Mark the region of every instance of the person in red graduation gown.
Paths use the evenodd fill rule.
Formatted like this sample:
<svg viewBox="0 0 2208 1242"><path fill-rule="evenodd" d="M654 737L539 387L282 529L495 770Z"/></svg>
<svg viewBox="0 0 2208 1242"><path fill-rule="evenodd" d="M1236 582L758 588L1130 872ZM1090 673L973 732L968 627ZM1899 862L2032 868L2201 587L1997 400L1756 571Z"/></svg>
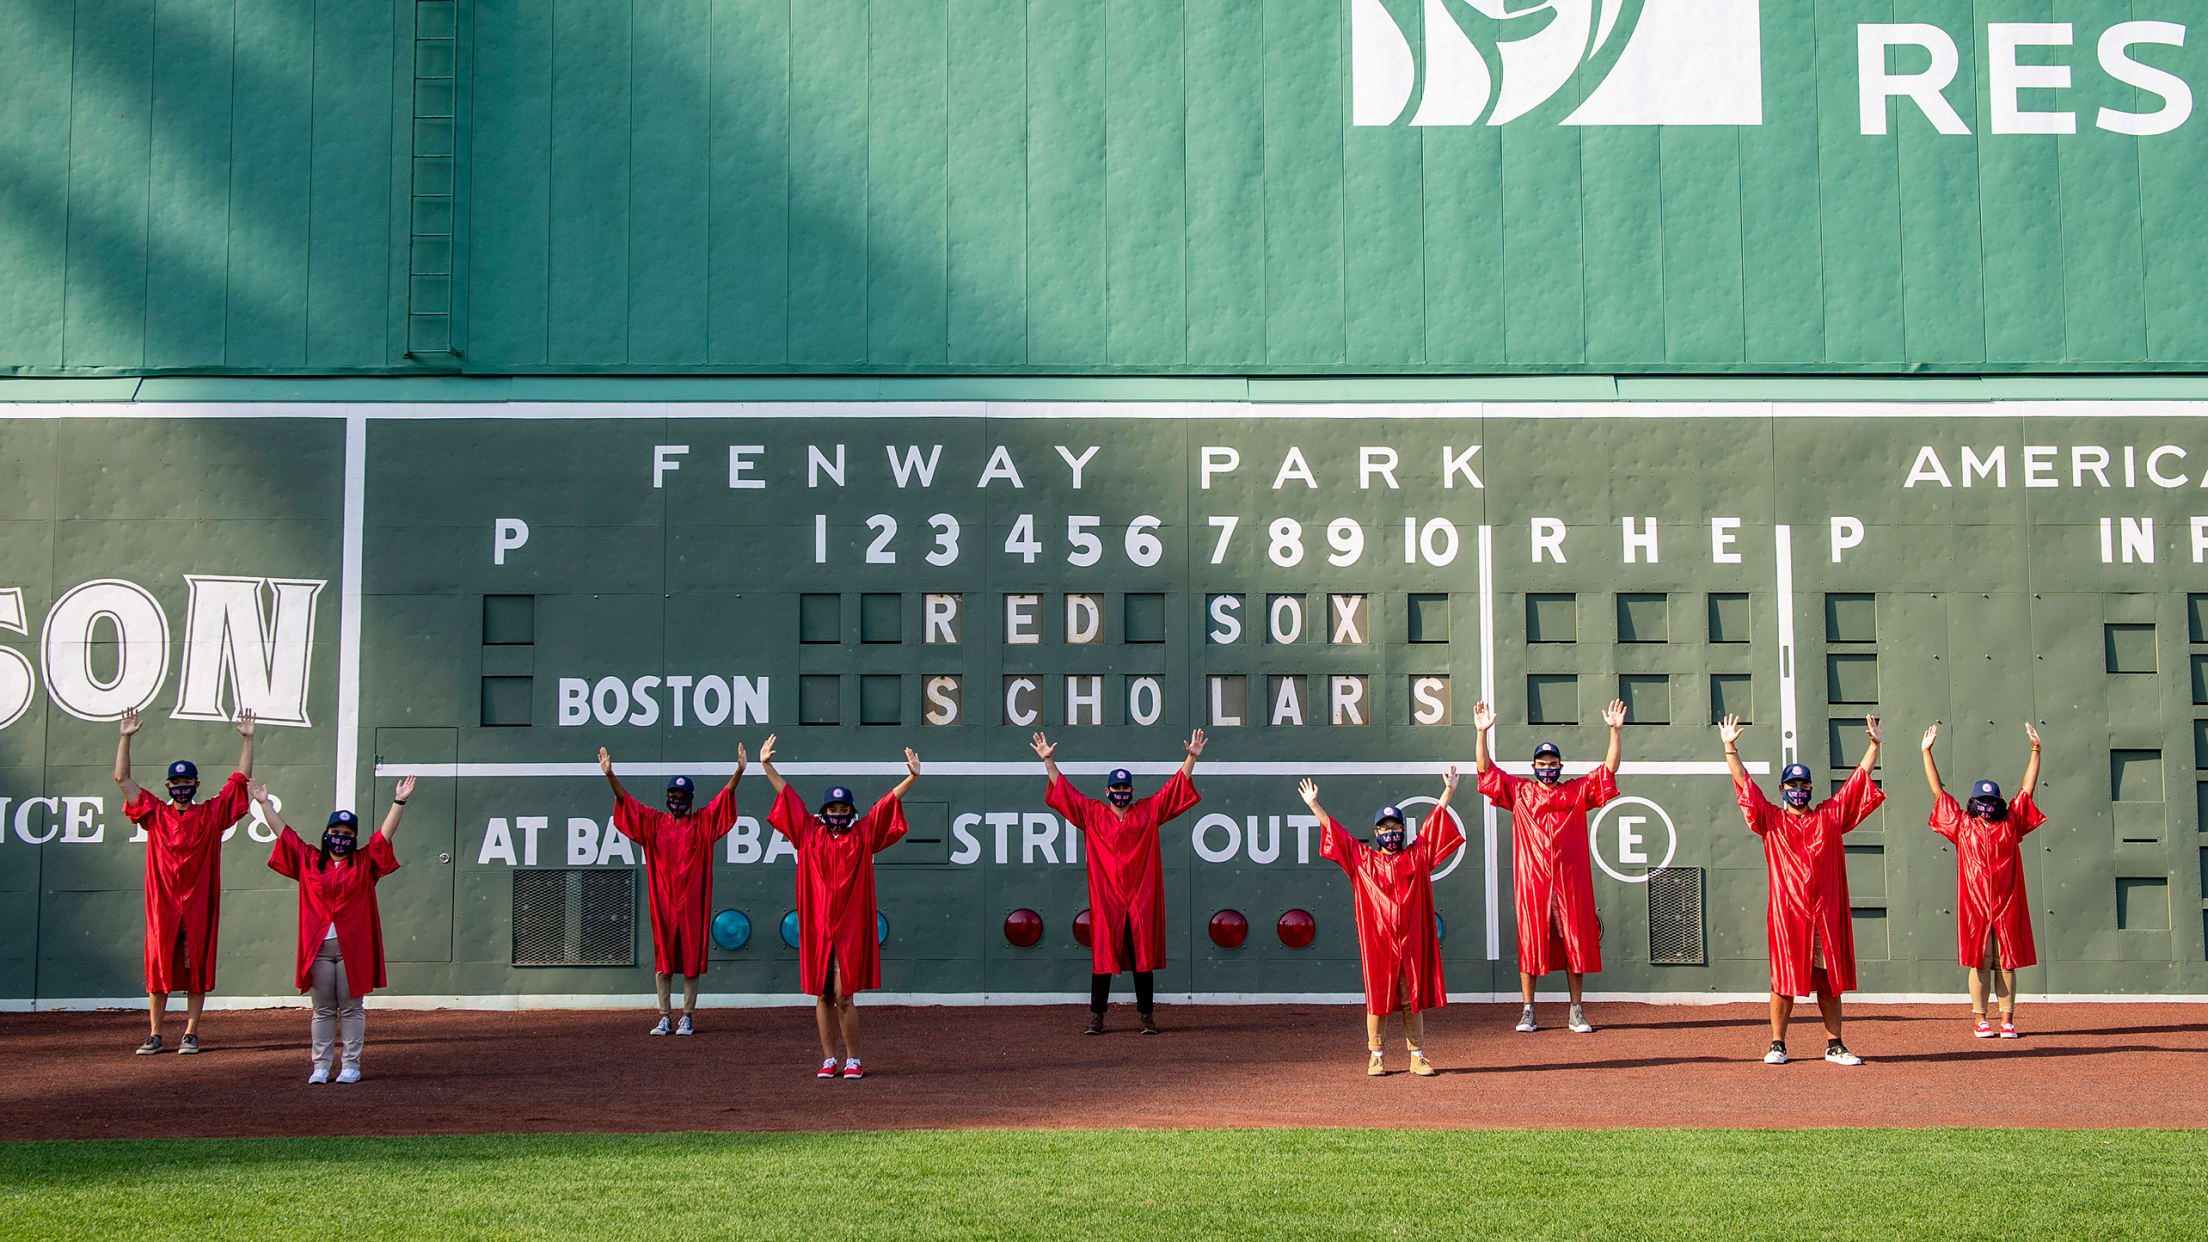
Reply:
<svg viewBox="0 0 2208 1242"><path fill-rule="evenodd" d="M2033 800L2041 756L2041 740L2031 723L2025 722L2031 752L2015 799L2004 800L1997 783L1984 779L1975 783L1967 808L1945 791L1933 755L1939 725L1928 727L1922 739L1924 773L1935 800L1928 826L1955 845L1957 853L1957 926L1959 963L1968 970L1974 1037L2015 1038L2015 971L2036 963L2036 951L2021 859L2021 839L2042 825L2046 817ZM2000 1022L1998 1032L1988 1020L1986 1006L1989 989L1998 999Z"/></svg>
<svg viewBox="0 0 2208 1242"><path fill-rule="evenodd" d="M1719 726L1739 805L1747 826L1762 838L1769 875L1767 930L1771 968L1770 1022L1773 1039L1764 1059L1769 1064L1787 1063L1785 1037L1795 998L1815 992L1827 1036L1826 1061L1851 1067L1863 1063L1842 1042L1842 995L1855 987L1855 967L1843 837L1867 819L1886 797L1871 777L1879 755L1881 728L1877 716L1867 719L1868 742L1863 757L1836 794L1813 807L1814 787L1810 770L1797 762L1781 770L1782 806L1773 806L1749 777L1735 746L1745 729L1737 716L1727 716Z"/></svg>
<svg viewBox="0 0 2208 1242"><path fill-rule="evenodd" d="M1448 808L1458 784L1458 771L1453 765L1445 771L1443 792L1414 842L1409 840L1402 808L1388 805L1377 812L1372 844L1357 841L1320 807L1316 783L1307 778L1300 782L1299 794L1321 822L1321 854L1337 862L1351 881L1367 1008L1368 1075L1385 1074L1382 1047L1385 1016L1401 1009L1413 1074L1430 1077L1438 1072L1424 1054L1422 1011L1447 1004L1432 888L1432 873L1464 845L1463 833Z"/></svg>
<svg viewBox="0 0 2208 1242"><path fill-rule="evenodd" d="M1531 780L1506 773L1491 760L1487 735L1497 716L1491 704L1475 704L1476 756L1480 793L1511 815L1513 875L1522 1011L1516 1031L1535 1031L1535 980L1559 968L1566 971L1570 998L1568 1029L1578 1033L1592 1033L1582 1007L1583 976L1602 971L1601 926L1594 899L1587 815L1617 796L1616 774L1621 760L1625 703L1614 699L1603 714L1610 733L1604 761L1586 775L1565 781L1560 748L1546 741L1535 747Z"/></svg>
<svg viewBox="0 0 2208 1242"><path fill-rule="evenodd" d="M173 762L166 771L167 802L158 800L131 778L131 740L144 723L135 708L122 716L113 776L125 800L124 816L146 833L144 888L145 927L144 962L151 1034L135 1051L141 1056L164 1052L165 1011L169 992L183 990L187 997L186 1022L179 1053L199 1053L198 1025L206 995L214 986L221 886L220 849L225 833L247 812L247 785L253 766L255 719L253 711L240 709L233 724L243 740L238 767L210 802L196 802L199 784L196 766L186 759Z"/></svg>
<svg viewBox="0 0 2208 1242"><path fill-rule="evenodd" d="M815 1077L861 1079L864 1073L859 1050L855 992L881 987L873 856L903 838L908 830L901 802L920 777L920 757L909 748L904 751L908 775L860 817L850 789L831 785L816 815L773 766L776 738L769 735L760 750L761 767L777 794L768 822L791 842L797 853L796 885L801 990L816 997L816 1024L824 1060ZM844 1056L839 1072L834 1041L840 1032Z"/></svg>
<svg viewBox="0 0 2208 1242"><path fill-rule="evenodd" d="M298 882L295 986L312 996L310 1085L330 1082L336 1044L343 1042L335 1083L358 1083L365 1028L364 996L388 984L376 889L382 879L400 868L391 845L417 780L411 776L400 779L383 823L364 845L358 841L358 818L353 811L340 809L330 816L318 847L310 847L280 817L262 784L252 783L251 794L268 825L278 833L268 861L270 869Z"/></svg>
<svg viewBox="0 0 2208 1242"><path fill-rule="evenodd" d="M1166 941L1159 828L1201 801L1189 777L1207 742L1200 729L1193 732L1184 747L1186 755L1173 777L1156 793L1137 800L1130 769L1114 769L1108 774L1107 802L1099 802L1080 793L1053 762L1056 746L1038 731L1030 745L1043 762L1050 782L1046 795L1047 804L1082 832L1089 894L1092 964L1090 1020L1084 1034L1103 1035L1111 980L1120 971L1133 971L1141 1034L1160 1034L1154 1015L1153 973L1166 964Z"/></svg>
<svg viewBox="0 0 2208 1242"><path fill-rule="evenodd" d="M736 825L738 811L735 791L749 759L744 747L738 745L735 771L720 792L700 811L693 812L695 785L687 775L671 777L665 792L665 812L646 807L630 796L614 773L609 752L601 746L597 763L616 796L613 828L642 845L645 854L655 958L654 967L659 1019L648 1034L692 1036L699 983L708 965L713 846ZM671 978L683 976L683 1010L679 1023L671 1024Z"/></svg>

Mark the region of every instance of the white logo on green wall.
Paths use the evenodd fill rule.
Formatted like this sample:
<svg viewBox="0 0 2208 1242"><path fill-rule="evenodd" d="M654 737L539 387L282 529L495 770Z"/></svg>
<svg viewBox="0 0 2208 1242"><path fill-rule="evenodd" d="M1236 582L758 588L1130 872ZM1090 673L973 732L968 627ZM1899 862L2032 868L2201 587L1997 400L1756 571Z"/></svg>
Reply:
<svg viewBox="0 0 2208 1242"><path fill-rule="evenodd" d="M1513 6L1512 0L1350 0L1352 120L1356 126L1389 126L1407 118L1410 126L1500 125L1528 116L1552 102L1571 109L1556 122L1567 125L1760 125L1763 121L1759 0L1540 0ZM1576 103L1562 93L1576 84L1588 86ZM1411 33L1419 33L1424 58L1414 54Z"/></svg>

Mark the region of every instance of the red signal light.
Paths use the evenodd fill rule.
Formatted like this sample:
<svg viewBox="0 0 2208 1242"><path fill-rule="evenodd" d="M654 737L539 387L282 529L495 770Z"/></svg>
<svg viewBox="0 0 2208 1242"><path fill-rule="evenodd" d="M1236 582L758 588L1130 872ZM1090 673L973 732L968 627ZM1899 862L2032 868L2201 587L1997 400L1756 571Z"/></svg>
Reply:
<svg viewBox="0 0 2208 1242"><path fill-rule="evenodd" d="M1240 947L1248 935L1248 921L1241 913L1230 909L1215 913L1209 923L1209 934L1214 943L1222 948L1231 949Z"/></svg>
<svg viewBox="0 0 2208 1242"><path fill-rule="evenodd" d="M1315 936L1315 918L1303 909L1293 909L1284 913L1278 921L1276 930L1281 943L1290 949L1302 949L1311 946Z"/></svg>
<svg viewBox="0 0 2208 1242"><path fill-rule="evenodd" d="M1075 916L1072 928L1075 940L1084 947L1091 947L1091 915L1089 910L1085 908Z"/></svg>
<svg viewBox="0 0 2208 1242"><path fill-rule="evenodd" d="M1015 947L1030 948L1038 944L1044 933L1044 922L1040 915L1031 909L1021 908L1009 913L1004 920L1003 929L1006 940Z"/></svg>

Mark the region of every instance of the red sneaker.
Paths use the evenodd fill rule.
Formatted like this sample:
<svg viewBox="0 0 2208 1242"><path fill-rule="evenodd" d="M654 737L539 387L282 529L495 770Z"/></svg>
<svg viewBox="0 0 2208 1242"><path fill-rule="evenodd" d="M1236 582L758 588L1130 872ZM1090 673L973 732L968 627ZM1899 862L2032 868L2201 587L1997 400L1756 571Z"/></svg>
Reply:
<svg viewBox="0 0 2208 1242"><path fill-rule="evenodd" d="M843 1079L848 1080L858 1080L864 1077L863 1067L860 1061L855 1058L845 1060L843 1068Z"/></svg>
<svg viewBox="0 0 2208 1242"><path fill-rule="evenodd" d="M831 1057L825 1060L816 1074L816 1078L825 1079L830 1079L838 1077L838 1063L835 1058Z"/></svg>
<svg viewBox="0 0 2208 1242"><path fill-rule="evenodd" d="M2013 1021L2005 1018L2001 1023L1999 1037L2005 1039L2014 1039L2019 1038L2019 1032Z"/></svg>
<svg viewBox="0 0 2208 1242"><path fill-rule="evenodd" d="M1986 1038L1993 1037L1996 1032L1991 1023L1983 1016L1977 1016L1974 1021L1972 1033L1977 1038Z"/></svg>

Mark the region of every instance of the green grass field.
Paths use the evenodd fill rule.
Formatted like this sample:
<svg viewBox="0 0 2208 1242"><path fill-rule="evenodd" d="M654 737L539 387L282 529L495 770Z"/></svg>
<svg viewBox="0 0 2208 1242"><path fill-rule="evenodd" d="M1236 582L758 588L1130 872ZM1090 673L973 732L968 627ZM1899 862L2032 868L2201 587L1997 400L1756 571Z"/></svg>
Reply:
<svg viewBox="0 0 2208 1242"><path fill-rule="evenodd" d="M148 1242L158 1239L578 1239L1097 1239L1112 1242L1157 1238L1851 1239L2198 1239L2208 1235L2208 1133L2160 1131L1661 1131L1583 1132L1228 1131L944 1132L69 1142L0 1145L0 1237Z"/></svg>

